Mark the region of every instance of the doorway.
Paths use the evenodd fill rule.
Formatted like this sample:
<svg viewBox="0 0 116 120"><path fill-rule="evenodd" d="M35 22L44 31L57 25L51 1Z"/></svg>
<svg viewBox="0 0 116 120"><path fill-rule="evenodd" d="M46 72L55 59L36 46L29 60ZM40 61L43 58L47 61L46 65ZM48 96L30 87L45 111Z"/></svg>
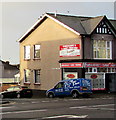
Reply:
<svg viewBox="0 0 116 120"><path fill-rule="evenodd" d="M116 73L107 73L105 74L105 78L106 84L105 82L106 88L106 90L109 92L116 92Z"/></svg>

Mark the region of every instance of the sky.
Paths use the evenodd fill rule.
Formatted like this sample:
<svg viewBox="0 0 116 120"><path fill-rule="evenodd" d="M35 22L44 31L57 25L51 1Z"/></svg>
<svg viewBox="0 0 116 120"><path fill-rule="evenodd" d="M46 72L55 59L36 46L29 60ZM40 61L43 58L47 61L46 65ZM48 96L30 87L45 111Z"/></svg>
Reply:
<svg viewBox="0 0 116 120"><path fill-rule="evenodd" d="M57 13L69 14L73 15L86 16L98 16L105 15L110 19L116 19L115 17L114 10L114 1L112 0L100 0L96 1L92 0L91 1L83 0L79 1L73 0L58 0L60 1L55 0L46 2L45 0L41 1L33 0L19 0L21 1L16 0L12 1L14 0L8 1L10 0L2 0L0 3L0 59L4 61L10 61L11 64L18 64L20 63L19 52L20 54L19 47L19 42L17 42L20 37L38 20L38 18L46 12L53 12L57 11Z"/></svg>

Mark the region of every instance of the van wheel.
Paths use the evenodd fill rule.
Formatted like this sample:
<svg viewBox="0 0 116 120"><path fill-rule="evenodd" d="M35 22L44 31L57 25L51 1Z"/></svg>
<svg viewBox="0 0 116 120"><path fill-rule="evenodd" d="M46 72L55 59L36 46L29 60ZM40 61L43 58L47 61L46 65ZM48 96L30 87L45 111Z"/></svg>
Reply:
<svg viewBox="0 0 116 120"><path fill-rule="evenodd" d="M52 93L48 93L48 98L54 98L54 94Z"/></svg>
<svg viewBox="0 0 116 120"><path fill-rule="evenodd" d="M79 93L77 91L73 91L72 93L72 97L75 98L79 98Z"/></svg>

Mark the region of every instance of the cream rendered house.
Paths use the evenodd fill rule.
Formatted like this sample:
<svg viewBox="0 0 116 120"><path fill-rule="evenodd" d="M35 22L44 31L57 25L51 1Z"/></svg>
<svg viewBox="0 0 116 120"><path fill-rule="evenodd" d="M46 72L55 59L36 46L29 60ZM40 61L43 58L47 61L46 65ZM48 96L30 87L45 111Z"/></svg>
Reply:
<svg viewBox="0 0 116 120"><path fill-rule="evenodd" d="M42 18L38 20L36 24L23 36L20 39L20 77L21 83L29 86L33 89L35 89L46 90L50 88L60 80L62 79L61 76L61 71L60 67L59 60L64 59L59 56L59 47L60 45L69 44L80 44L81 46L81 38L80 34L64 24L50 16L49 14L45 14ZM76 58L81 59L81 55L80 56L76 57L72 57L75 59ZM81 51L80 50L80 55L81 53Z"/></svg>
<svg viewBox="0 0 116 120"><path fill-rule="evenodd" d="M59 81L63 79L77 78L84 77L92 79L95 84L94 89L97 90L106 90L106 87L110 84L107 82L108 85L106 85L105 77L102 75L108 75L107 72L112 74L116 73L116 52L114 49L116 46L116 39L115 20L108 20L106 16L92 17L88 17L68 15L59 14L45 13L19 40L20 44L20 80L22 85L26 85L33 89L41 90L45 90L49 89L55 85ZM100 49L100 43L103 49ZM99 82L100 84L96 86Z"/></svg>

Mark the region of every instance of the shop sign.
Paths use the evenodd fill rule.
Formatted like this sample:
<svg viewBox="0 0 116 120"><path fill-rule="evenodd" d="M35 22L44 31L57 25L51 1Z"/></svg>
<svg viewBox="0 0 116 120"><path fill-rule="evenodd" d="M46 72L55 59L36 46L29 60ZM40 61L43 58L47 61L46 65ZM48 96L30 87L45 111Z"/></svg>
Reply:
<svg viewBox="0 0 116 120"><path fill-rule="evenodd" d="M67 77L70 78L74 78L76 76L73 74L68 74Z"/></svg>
<svg viewBox="0 0 116 120"><path fill-rule="evenodd" d="M64 75L64 79L76 79L77 77L77 72L65 72Z"/></svg>
<svg viewBox="0 0 116 120"><path fill-rule="evenodd" d="M105 74L103 73L96 73L98 74L90 73L85 73L85 78L86 78L91 80L92 90L105 90Z"/></svg>
<svg viewBox="0 0 116 120"><path fill-rule="evenodd" d="M61 45L60 48L60 57L69 57L80 56L80 44L75 44L73 45Z"/></svg>
<svg viewBox="0 0 116 120"><path fill-rule="evenodd" d="M97 74L92 74L91 77L92 79L96 79L97 78Z"/></svg>
<svg viewBox="0 0 116 120"><path fill-rule="evenodd" d="M79 67L81 68L84 67L86 68L87 67L93 68L92 67L98 68L96 67L101 68L103 67L104 68L110 67L108 68L116 68L116 63L61 63L61 68L72 68L75 67L73 68Z"/></svg>
<svg viewBox="0 0 116 120"><path fill-rule="evenodd" d="M116 63L86 63L85 62L84 67L116 67Z"/></svg>
<svg viewBox="0 0 116 120"><path fill-rule="evenodd" d="M65 68L78 67L83 67L83 64L81 63L61 63L61 67L64 68Z"/></svg>

